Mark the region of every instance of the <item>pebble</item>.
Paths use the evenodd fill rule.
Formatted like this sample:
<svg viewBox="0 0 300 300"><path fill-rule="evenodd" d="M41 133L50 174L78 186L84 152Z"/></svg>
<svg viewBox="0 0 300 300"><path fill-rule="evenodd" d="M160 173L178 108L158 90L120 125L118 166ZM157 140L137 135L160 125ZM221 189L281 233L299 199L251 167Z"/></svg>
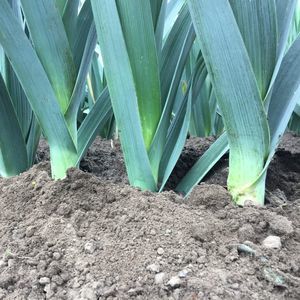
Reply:
<svg viewBox="0 0 300 300"><path fill-rule="evenodd" d="M50 278L46 277L42 277L39 279L39 283L42 285L46 285L50 283Z"/></svg>
<svg viewBox="0 0 300 300"><path fill-rule="evenodd" d="M164 249L160 247L160 248L157 249L157 252L159 255L163 255L164 253Z"/></svg>
<svg viewBox="0 0 300 300"><path fill-rule="evenodd" d="M0 262L0 267L3 267L7 265L7 262L1 259Z"/></svg>
<svg viewBox="0 0 300 300"><path fill-rule="evenodd" d="M83 287L81 290L80 294L81 298L81 299L92 300L97 300L97 297L95 292L92 288L88 287Z"/></svg>
<svg viewBox="0 0 300 300"><path fill-rule="evenodd" d="M59 252L55 252L53 253L53 257L55 260L59 260L61 258L61 254Z"/></svg>
<svg viewBox="0 0 300 300"><path fill-rule="evenodd" d="M162 284L166 276L166 274L162 272L160 273L159 273L155 275L155 279L154 279L156 284Z"/></svg>
<svg viewBox="0 0 300 300"><path fill-rule="evenodd" d="M48 299L52 297L53 297L54 293L54 292L50 284L46 284L48 285L45 285L44 291L46 294L46 299Z"/></svg>
<svg viewBox="0 0 300 300"><path fill-rule="evenodd" d="M271 215L269 222L270 228L275 234L282 235L290 234L294 231L293 227L292 222L287 219L286 217L278 215Z"/></svg>
<svg viewBox="0 0 300 300"><path fill-rule="evenodd" d="M281 241L280 237L276 236L269 236L263 240L262 244L265 248L274 249L280 249L281 247Z"/></svg>
<svg viewBox="0 0 300 300"><path fill-rule="evenodd" d="M160 266L157 264L151 264L147 266L146 269L152 272L159 273L160 269Z"/></svg>
<svg viewBox="0 0 300 300"><path fill-rule="evenodd" d="M181 286L182 284L182 280L177 276L173 276L167 283L167 285L171 287L172 288L177 288Z"/></svg>
<svg viewBox="0 0 300 300"><path fill-rule="evenodd" d="M96 251L96 246L94 242L88 242L84 245L84 249L87 253L91 254L94 253L95 249Z"/></svg>
<svg viewBox="0 0 300 300"><path fill-rule="evenodd" d="M156 232L153 228L150 232L150 234L154 236L155 234L156 236Z"/></svg>
<svg viewBox="0 0 300 300"><path fill-rule="evenodd" d="M8 259L7 263L9 268L10 267L11 267L15 265L16 263L16 259Z"/></svg>
<svg viewBox="0 0 300 300"><path fill-rule="evenodd" d="M188 273L190 273L190 270L184 269L185 270L181 270L178 274L179 279L180 278L184 278L187 277Z"/></svg>

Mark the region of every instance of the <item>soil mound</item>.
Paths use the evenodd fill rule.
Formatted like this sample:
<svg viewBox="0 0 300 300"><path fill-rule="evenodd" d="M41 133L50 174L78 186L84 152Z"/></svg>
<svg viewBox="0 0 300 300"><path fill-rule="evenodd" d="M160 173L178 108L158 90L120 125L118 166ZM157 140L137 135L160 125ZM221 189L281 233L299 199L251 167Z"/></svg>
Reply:
<svg viewBox="0 0 300 300"><path fill-rule="evenodd" d="M49 175L49 166L47 162L40 163L27 172L11 179L0 179L0 299L59 299L76 300L119 299L300 299L300 163L299 138L292 136L281 147L272 164L268 177L268 205L262 208L250 206L242 208L233 205L224 186L227 158L220 162L215 170L208 175L205 183L200 184L186 200L170 191L159 194L143 192L128 186L122 156L118 145L111 149L109 141L96 140L81 165L85 172L73 169L69 170L67 178L61 181L52 181ZM191 165L201 153L197 152L199 139L188 142L179 164ZM42 144L39 158L47 158L46 146ZM178 165L170 182L175 183L178 176ZM86 172L95 172L97 176Z"/></svg>

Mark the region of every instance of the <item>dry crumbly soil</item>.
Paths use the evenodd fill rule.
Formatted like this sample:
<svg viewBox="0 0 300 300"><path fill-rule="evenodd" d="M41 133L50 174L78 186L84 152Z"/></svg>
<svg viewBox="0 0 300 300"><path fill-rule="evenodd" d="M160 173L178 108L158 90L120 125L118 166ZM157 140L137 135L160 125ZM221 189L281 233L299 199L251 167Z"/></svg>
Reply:
<svg viewBox="0 0 300 300"><path fill-rule="evenodd" d="M41 162L28 171L14 178L0 180L0 299L26 299L30 300L45 299L91 300L102 299L250 299L300 299L300 138L289 134L284 137L270 168L267 181L267 205L262 208L251 206L240 208L233 205L225 188L228 168L228 157L224 157L187 200L171 191L159 194L138 191L128 185L120 146L116 143L111 148L111 142L97 139L80 165L83 171L70 169L66 179L54 182L49 175L49 163ZM188 142L168 184L170 190L186 171L212 142L213 138L206 139L192 138ZM37 159L47 161L48 155L46 143L41 143ZM262 243L268 236L271 244Z"/></svg>

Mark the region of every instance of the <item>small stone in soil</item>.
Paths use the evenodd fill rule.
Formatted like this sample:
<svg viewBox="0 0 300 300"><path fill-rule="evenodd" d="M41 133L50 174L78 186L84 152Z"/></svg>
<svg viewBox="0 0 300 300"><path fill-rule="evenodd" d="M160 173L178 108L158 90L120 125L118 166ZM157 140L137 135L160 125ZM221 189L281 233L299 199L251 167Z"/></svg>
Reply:
<svg viewBox="0 0 300 300"><path fill-rule="evenodd" d="M152 236L156 235L156 232L153 228L150 232L150 235L154 235Z"/></svg>
<svg viewBox="0 0 300 300"><path fill-rule="evenodd" d="M160 270L160 266L157 264L151 264L147 266L146 269L152 272L158 273Z"/></svg>
<svg viewBox="0 0 300 300"><path fill-rule="evenodd" d="M95 249L96 251L96 246L94 242L87 242L84 246L85 251L90 254L94 253Z"/></svg>
<svg viewBox="0 0 300 300"><path fill-rule="evenodd" d="M270 215L274 218L271 218L271 220L269 220L270 229L276 234L281 235L290 234L294 231L293 230L292 222L287 219L286 217L278 215Z"/></svg>
<svg viewBox="0 0 300 300"><path fill-rule="evenodd" d="M61 258L61 254L59 252L55 252L53 253L53 257L55 260L59 260Z"/></svg>
<svg viewBox="0 0 300 300"><path fill-rule="evenodd" d="M171 287L172 288L177 288L181 286L183 282L182 281L178 276L173 276L167 283L167 285Z"/></svg>
<svg viewBox="0 0 300 300"><path fill-rule="evenodd" d="M81 299L96 300L97 300L97 297L94 290L92 288L88 287L83 287L81 290L80 297L81 295Z"/></svg>
<svg viewBox="0 0 300 300"><path fill-rule="evenodd" d="M39 279L39 282L41 285L45 285L50 283L50 278L46 277L42 277Z"/></svg>
<svg viewBox="0 0 300 300"><path fill-rule="evenodd" d="M281 247L281 241L280 237L276 236L269 236L263 240L262 244L265 248L274 249L280 249Z"/></svg>
<svg viewBox="0 0 300 300"><path fill-rule="evenodd" d="M183 278L187 277L188 273L190 273L190 270L184 269L185 270L181 270L178 274L178 277Z"/></svg>
<svg viewBox="0 0 300 300"><path fill-rule="evenodd" d="M158 284L162 284L166 276L166 274L162 272L155 275L155 283Z"/></svg>
<svg viewBox="0 0 300 300"><path fill-rule="evenodd" d="M157 252L159 255L163 255L164 253L164 249L160 247L160 248L157 249Z"/></svg>

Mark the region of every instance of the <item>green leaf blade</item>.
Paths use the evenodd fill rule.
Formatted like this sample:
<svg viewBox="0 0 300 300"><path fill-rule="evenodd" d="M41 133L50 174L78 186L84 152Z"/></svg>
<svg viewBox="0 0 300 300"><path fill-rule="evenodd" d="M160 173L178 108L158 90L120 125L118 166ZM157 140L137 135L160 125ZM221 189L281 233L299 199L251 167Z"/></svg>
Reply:
<svg viewBox="0 0 300 300"><path fill-rule="evenodd" d="M223 118L230 148L230 161L228 187L235 201L242 204L247 198L260 203L264 201L264 194L257 194L254 190L252 195L247 189L258 177L263 168L269 149L269 135L267 119L248 55L229 3L225 1L214 0L210 1L200 0L189 0L190 11L197 35L201 42L201 48L214 89Z"/></svg>
<svg viewBox="0 0 300 300"><path fill-rule="evenodd" d="M159 121L161 113L161 104L160 87L158 63L156 50L154 30L151 11L151 7L148 1L140 1L123 0L116 1L124 37L130 62L135 85L142 128L146 149L149 149Z"/></svg>
<svg viewBox="0 0 300 300"><path fill-rule="evenodd" d="M98 37L103 59L109 91L115 116L120 133L120 137L128 175L130 183L143 189L156 190L156 183L153 176L143 138L141 125L139 117L138 102L133 76L121 25L115 1L107 0L91 0L92 6Z"/></svg>
<svg viewBox="0 0 300 300"><path fill-rule="evenodd" d="M33 42L36 51L54 90L63 114L67 110L74 86L76 78L75 73L75 68L68 40L61 17L60 17L59 12L55 6L53 1L41 0L36 2L33 10L32 5L32 1L28 0L21 0L23 9Z"/></svg>

